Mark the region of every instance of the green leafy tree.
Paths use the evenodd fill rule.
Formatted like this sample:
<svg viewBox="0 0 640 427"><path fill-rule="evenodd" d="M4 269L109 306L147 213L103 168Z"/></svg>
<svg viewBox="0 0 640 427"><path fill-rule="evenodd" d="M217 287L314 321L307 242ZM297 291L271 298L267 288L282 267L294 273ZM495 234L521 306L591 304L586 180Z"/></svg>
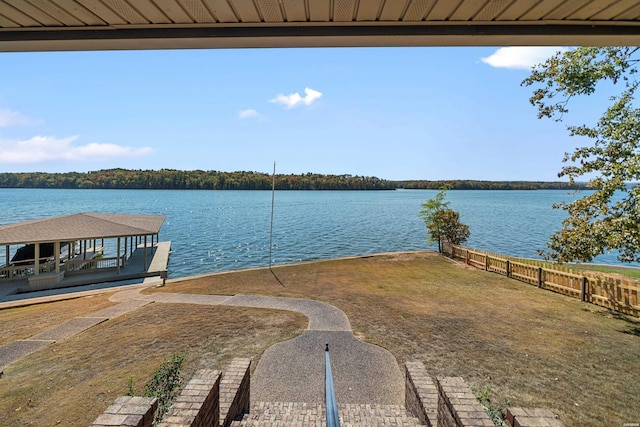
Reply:
<svg viewBox="0 0 640 427"><path fill-rule="evenodd" d="M458 212L451 209L443 209L437 214L438 218L437 222L440 222L440 230L443 240L449 243L449 244L458 245L465 243L468 239L470 235L469 227L466 225L460 222Z"/></svg>
<svg viewBox="0 0 640 427"><path fill-rule="evenodd" d="M428 234L427 240L430 243L438 242L438 251L442 253L442 241L452 244L461 244L467 241L470 234L468 226L459 221L459 213L449 208L449 202L444 200L446 194L447 188L443 187L432 200L431 198L421 205L422 208L419 215L423 220L426 226Z"/></svg>
<svg viewBox="0 0 640 427"><path fill-rule="evenodd" d="M572 98L590 95L603 87L617 89L597 122L591 125L567 126L570 135L580 137L589 143L565 155L559 177L567 176L572 184L582 176L589 180L587 185L594 192L572 202L555 205L568 213L561 229L551 236L546 257L560 262L575 261L586 262L601 254L614 250L619 250L619 260L627 262L640 261L640 187L628 184L640 180L640 111L636 106L634 98L639 83L636 79L639 47L583 47L558 53L533 69L531 75L521 84L536 87L529 101L538 108L538 116L562 121L569 111L568 107Z"/></svg>
<svg viewBox="0 0 640 427"><path fill-rule="evenodd" d="M427 241L431 243L438 242L438 251L441 252L442 248L441 241L443 236L442 231L443 226L440 212L448 208L449 202L445 202L446 188L441 188L434 198L428 200L421 205L422 208L418 215L423 219L428 231Z"/></svg>

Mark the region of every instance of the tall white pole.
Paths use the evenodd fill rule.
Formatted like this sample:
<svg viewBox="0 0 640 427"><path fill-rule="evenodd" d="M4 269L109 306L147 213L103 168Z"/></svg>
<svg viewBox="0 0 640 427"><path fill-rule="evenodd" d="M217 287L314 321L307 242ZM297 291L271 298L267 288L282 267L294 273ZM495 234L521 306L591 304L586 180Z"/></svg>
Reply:
<svg viewBox="0 0 640 427"><path fill-rule="evenodd" d="M270 233L269 256L269 269L271 269L272 263L272 259L273 237L273 227L274 211L275 189L275 178L276 166L276 162L274 161L273 175L272 180L272 203L271 210Z"/></svg>

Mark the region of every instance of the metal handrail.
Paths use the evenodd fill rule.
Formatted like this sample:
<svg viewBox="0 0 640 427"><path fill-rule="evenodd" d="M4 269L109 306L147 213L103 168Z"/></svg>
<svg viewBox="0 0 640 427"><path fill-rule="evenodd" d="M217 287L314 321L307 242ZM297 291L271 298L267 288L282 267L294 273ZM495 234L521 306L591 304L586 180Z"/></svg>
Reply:
<svg viewBox="0 0 640 427"><path fill-rule="evenodd" d="M340 427L339 417L332 375L329 351L329 345L327 342L325 350L325 396L326 418L326 427Z"/></svg>

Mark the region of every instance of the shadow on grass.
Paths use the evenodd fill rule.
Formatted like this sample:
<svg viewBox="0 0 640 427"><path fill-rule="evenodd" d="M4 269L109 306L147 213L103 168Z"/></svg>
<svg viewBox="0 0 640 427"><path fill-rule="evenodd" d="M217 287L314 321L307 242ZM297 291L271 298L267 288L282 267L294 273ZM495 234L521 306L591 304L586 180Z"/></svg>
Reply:
<svg viewBox="0 0 640 427"><path fill-rule="evenodd" d="M640 327L636 326L636 327L631 326L622 331L622 332L626 334L638 336L640 337Z"/></svg>
<svg viewBox="0 0 640 427"><path fill-rule="evenodd" d="M269 270L278 283L283 287L286 287L282 281L279 278L274 271L270 268L269 269Z"/></svg>
<svg viewBox="0 0 640 427"><path fill-rule="evenodd" d="M600 310L593 312L600 316L610 317L625 322L625 327L619 331L626 334L640 337L640 320L636 319L624 314L611 310Z"/></svg>

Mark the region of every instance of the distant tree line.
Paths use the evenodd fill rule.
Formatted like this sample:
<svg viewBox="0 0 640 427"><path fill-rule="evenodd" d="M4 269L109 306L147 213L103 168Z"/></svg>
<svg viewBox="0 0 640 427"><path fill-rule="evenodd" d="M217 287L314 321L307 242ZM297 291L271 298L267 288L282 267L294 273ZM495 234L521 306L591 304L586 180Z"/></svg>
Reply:
<svg viewBox="0 0 640 427"><path fill-rule="evenodd" d="M169 169L151 170L107 169L83 173L79 172L56 173L36 172L14 173L0 173L0 188L50 188L73 189L173 189L196 190L270 190L272 186L272 175L259 172L244 171L228 172L195 170L188 171ZM393 190L398 188L413 189L439 189L445 186L450 189L485 189L508 190L561 189L582 189L584 185L577 183L571 185L559 182L503 182L462 180L444 181L396 181L386 180L375 177L344 175L326 175L311 173L303 174L276 174L276 190Z"/></svg>
<svg viewBox="0 0 640 427"><path fill-rule="evenodd" d="M271 190L273 175L258 172L244 171L228 172L193 170L189 171L167 169L153 170L108 169L83 173L76 172L60 173L0 173L0 188L50 188L73 189L168 189L201 190ZM304 174L276 175L276 189L281 190L391 190L397 188L394 182L372 177L345 175L326 175L308 173Z"/></svg>
<svg viewBox="0 0 640 427"><path fill-rule="evenodd" d="M447 188L451 190L532 190L551 189L574 190L579 190L587 188L586 184L582 183L555 182L535 181L491 181L469 180L442 180L436 181L413 180L409 181L396 181L397 188L412 189L427 189L438 190L442 188Z"/></svg>

